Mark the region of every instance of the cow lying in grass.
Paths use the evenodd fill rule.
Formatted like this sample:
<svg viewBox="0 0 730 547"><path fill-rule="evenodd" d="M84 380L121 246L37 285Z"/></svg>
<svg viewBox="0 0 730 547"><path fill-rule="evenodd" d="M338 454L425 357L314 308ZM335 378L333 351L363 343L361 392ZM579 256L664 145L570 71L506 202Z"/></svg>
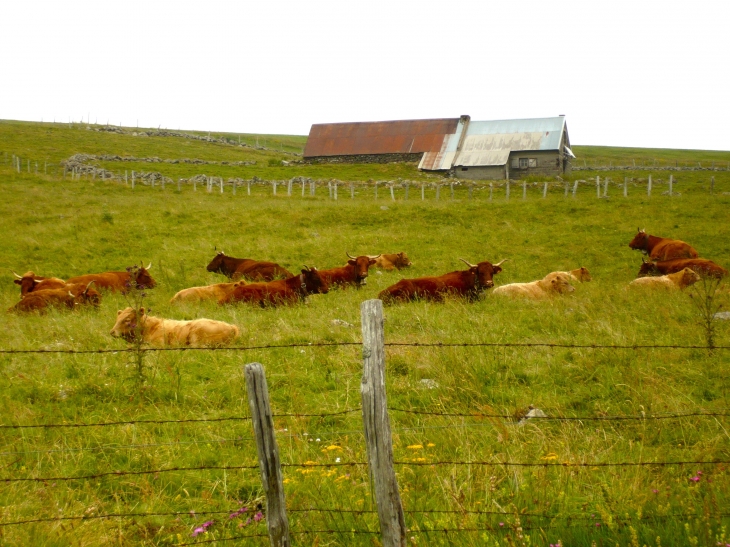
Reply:
<svg viewBox="0 0 730 547"><path fill-rule="evenodd" d="M207 286L201 286L184 289L176 293L169 302L172 304L187 302L215 301L216 302L226 297L234 288L238 284L243 285L247 284L243 281L236 282L214 284Z"/></svg>
<svg viewBox="0 0 730 547"><path fill-rule="evenodd" d="M708 277L720 279L728 275L728 271L724 268L707 259L695 258L697 259L679 259L657 262L649 262L643 261L637 277L654 276L665 275L678 272L685 268L690 268L702 277Z"/></svg>
<svg viewBox="0 0 730 547"><path fill-rule="evenodd" d="M63 279L53 277L49 278L38 276L33 271L28 271L22 276L21 276L14 272L15 278L14 283L20 286L21 294L21 299L28 293L37 290L57 289L62 288L67 284Z"/></svg>
<svg viewBox="0 0 730 547"><path fill-rule="evenodd" d="M698 252L688 244L680 240L675 240L668 238L664 238L647 234L644 229L639 229L636 235L629 244L629 247L634 250L640 250L649 256L652 260L659 261L663 261L682 258L699 258Z"/></svg>
<svg viewBox="0 0 730 547"><path fill-rule="evenodd" d="M243 302L261 306L274 306L282 304L293 304L305 300L309 294L326 294L329 289L327 282L320 275L319 271L314 267L309 268L305 266L300 275L293 276L287 279L261 283L245 284L238 282L230 293L225 297L219 300L220 305Z"/></svg>
<svg viewBox="0 0 730 547"><path fill-rule="evenodd" d="M383 270L391 271L395 269L401 269L406 267L410 267L412 264L404 251L399 253L391 254L383 254L379 255L375 262L375 267L385 269Z"/></svg>
<svg viewBox="0 0 730 547"><path fill-rule="evenodd" d="M580 267L580 268L568 271L557 273L565 273L570 277L571 281L584 282L588 282L592 280L592 278L588 270L584 267Z"/></svg>
<svg viewBox="0 0 730 547"><path fill-rule="evenodd" d="M700 276L696 272L689 268L684 269L675 273L657 277L644 277L638 278L630 282L629 287L663 288L671 290L676 290L683 289L695 283L700 280Z"/></svg>
<svg viewBox="0 0 730 547"><path fill-rule="evenodd" d="M546 275L543 279L527 283L515 283L499 286L492 291L494 295L503 295L517 297L524 297L536 299L543 298L557 294L564 294L572 292L575 290L571 283L570 273L566 272L553 272Z"/></svg>
<svg viewBox="0 0 730 547"><path fill-rule="evenodd" d="M367 280L369 267L375 264L380 255L374 256L363 255L355 257L346 252L346 255L350 258L345 266L331 269L319 270L320 275L330 288L334 286L344 286L352 285L359 289L366 284Z"/></svg>
<svg viewBox="0 0 730 547"><path fill-rule="evenodd" d="M118 311L116 323L110 333L114 337L120 337L131 342L140 337L142 342L156 346L213 346L227 344L239 336L240 332L237 326L224 322L202 318L188 321L171 320L147 315L144 308L137 310L129 307Z"/></svg>
<svg viewBox="0 0 730 547"><path fill-rule="evenodd" d="M465 297L468 301L476 301L483 292L494 286L493 277L503 270L501 266L507 259L494 264L484 261L474 265L461 258L463 262L469 266L469 270L455 271L439 276L433 276L410 279L403 279L379 293L379 297L384 303L403 302L418 300L428 300L441 302L449 295Z"/></svg>
<svg viewBox="0 0 730 547"><path fill-rule="evenodd" d="M75 309L80 306L87 305L99 306L101 299L101 294L91 286L93 282L91 282L86 285L78 284L64 284L63 288L36 290L25 294L19 302L8 310L10 312L37 312L44 313L48 308L71 309Z"/></svg>
<svg viewBox="0 0 730 547"><path fill-rule="evenodd" d="M128 268L123 272L117 271L83 275L68 279L66 283L81 283L85 284L94 281L97 288L125 294L132 289L137 289L154 288L157 284L148 271L152 265L151 262L147 267L139 266L133 266Z"/></svg>

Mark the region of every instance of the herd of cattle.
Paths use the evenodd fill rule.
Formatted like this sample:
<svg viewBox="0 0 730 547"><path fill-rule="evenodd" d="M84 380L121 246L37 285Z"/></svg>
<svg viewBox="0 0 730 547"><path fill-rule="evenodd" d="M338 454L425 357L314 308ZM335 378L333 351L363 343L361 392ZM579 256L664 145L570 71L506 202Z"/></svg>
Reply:
<svg viewBox="0 0 730 547"><path fill-rule="evenodd" d="M208 271L222 274L229 278L230 282L185 289L172 296L171 303L213 301L223 305L241 302L262 306L297 303L311 294L325 294L333 286L365 286L370 266L387 270L401 269L413 265L405 253L353 256L347 253L349 259L344 266L325 270L305 266L297 275L272 262L232 258L219 251L207 267ZM84 275L68 279L39 277L33 271L17 277L14 282L21 287L21 300L7 311L14 312L40 312L50 307L71 309L86 305L98 306L101 301L101 290L125 293L134 288L143 289L156 287L156 283L149 273L151 265L130 267L126 271ZM683 241L657 237L640 230L628 246L648 254L650 261L643 260L638 276L629 286L682 289L704 277L721 278L727 275L727 270L707 259L700 258L696 250ZM149 316L143 308L136 310L130 307L119 311L111 335L129 340L141 337L144 342L155 345L218 345L228 343L239 335L238 327L224 322L205 319L178 321ZM418 300L443 301L446 296L458 296L474 302L486 290L494 287L493 277L501 271L506 258L494 264L484 261L474 264L461 259L469 268L436 276L402 279L379 293L379 297L385 304ZM575 270L549 273L543 279L527 283L512 283L492 289L495 295L537 298L575 291L572 282L591 281L588 269L582 267Z"/></svg>

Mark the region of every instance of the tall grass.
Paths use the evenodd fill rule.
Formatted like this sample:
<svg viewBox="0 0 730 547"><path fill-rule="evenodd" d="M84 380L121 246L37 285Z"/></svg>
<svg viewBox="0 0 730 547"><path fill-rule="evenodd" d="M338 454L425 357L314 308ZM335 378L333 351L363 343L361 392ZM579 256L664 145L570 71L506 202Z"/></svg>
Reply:
<svg viewBox="0 0 730 547"><path fill-rule="evenodd" d="M640 256L626 246L639 225L651 233L681 238L724 267L730 262L729 196L679 190L683 195L598 199L590 186L568 200L559 192L508 201L477 192L470 202L462 189L453 201L389 201L360 193L357 200L295 197L194 192L86 181L73 182L12 172L9 167L0 168L0 235L2 239L0 301L7 309L19 299L10 270L65 277L150 262L158 285L144 301L154 315L180 319L207 317L236 323L241 329L240 346L326 341L359 342L359 303L400 279L461 269L460 256L470 261L508 259L495 284L536 279L551 271L587 266L594 278L567 297L538 302L499 299L488 293L474 305L455 299L442 304L417 303L386 308L386 342L557 342L581 344L705 344L705 329L687 294L658 294L626 290L640 266ZM717 543L730 518L714 516L730 507L727 466L651 467L508 467L498 462L594 463L730 459L727 417L688 417L663 421L569 422L502 420L484 415L521 415L530 404L553 416L655 415L729 409L728 351L658 349L390 347L387 352L387 390L392 409L478 415L470 418L391 412L397 472L413 543L423 545L576 545L603 544L676 545ZM3 425L242 417L248 414L242 365L256 360L266 367L272 405L276 414L321 414L358 408L361 360L358 346L312 347L271 350L149 353L145 356L146 382L141 386L129 354L0 354L0 371L6 383L0 399ZM216 522L194 540L265 533L264 521L246 521L263 501L257 470L202 470L74 481L14 482L0 486L1 521L117 513L181 513L151 516L45 522L0 528L4 545L165 545L194 541L193 531L208 519ZM257 461L249 422L235 420L209 423L141 424L89 428L0 430L2 478L63 477L178 467L250 465ZM218 248L231 255L275 260L294 272L305 265L327 267L345 264L345 253L407 252L415 265L408 272L371 272L367 287L315 296L305 305L275 309L210 304L174 306L168 300L179 289L224 280L204 269ZM334 533L294 535L296 544L372 545L374 536L352 532L378 529L366 467L285 467L287 501L293 531L338 530ZM109 336L117 311L128 304L122 295L106 295L99 310L4 317L0 349L125 349L126 344ZM333 417L278 417L275 424L284 463L365 462L360 416L356 412ZM715 345L730 345L727 323L716 322ZM482 462L491 464L422 466L440 461ZM348 513L308 511L323 508L353 511ZM480 531L427 532L444 528ZM248 511L229 518L242 505Z"/></svg>

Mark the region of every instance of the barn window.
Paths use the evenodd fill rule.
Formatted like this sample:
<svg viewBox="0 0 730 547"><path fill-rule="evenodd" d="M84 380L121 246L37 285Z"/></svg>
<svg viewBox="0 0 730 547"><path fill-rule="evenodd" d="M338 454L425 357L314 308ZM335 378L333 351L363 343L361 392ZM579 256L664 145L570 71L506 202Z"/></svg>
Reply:
<svg viewBox="0 0 730 547"><path fill-rule="evenodd" d="M537 162L536 158L529 158L529 167L532 168L537 167Z"/></svg>
<svg viewBox="0 0 730 547"><path fill-rule="evenodd" d="M519 161L519 167L520 169L524 169L528 168L528 158L520 158Z"/></svg>
<svg viewBox="0 0 730 547"><path fill-rule="evenodd" d="M462 167L461 170L464 171L468 171L468 167Z"/></svg>
<svg viewBox="0 0 730 547"><path fill-rule="evenodd" d="M511 167L514 169L518 169L519 167L519 159L517 158L512 158Z"/></svg>

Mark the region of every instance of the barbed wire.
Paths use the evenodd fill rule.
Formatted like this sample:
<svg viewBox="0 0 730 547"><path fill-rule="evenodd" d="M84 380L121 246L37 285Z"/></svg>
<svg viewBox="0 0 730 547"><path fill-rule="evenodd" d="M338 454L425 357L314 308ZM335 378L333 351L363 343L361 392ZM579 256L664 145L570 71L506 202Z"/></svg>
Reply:
<svg viewBox="0 0 730 547"><path fill-rule="evenodd" d="M523 348L538 347L572 349L620 349L625 350L658 349L729 350L730 346L709 345L655 344L578 344L543 342L436 342L432 343L418 342L385 342L384 347L420 347L457 348L462 347ZM84 350L62 349L0 349L0 354L109 354L139 352L151 353L156 352L201 351L244 351L295 348L320 347L362 346L363 342L346 342L314 342L283 344L275 344L252 346L222 346L205 347L190 346L154 348L127 348Z"/></svg>
<svg viewBox="0 0 730 547"><path fill-rule="evenodd" d="M109 422L82 423L52 424L6 424L0 425L0 430L4 429L67 428L101 427L127 425L148 424L158 424L197 423L212 422L235 421L246 421L251 419L250 415L240 417L203 418L197 419L167 420L133 420ZM344 410L326 413L295 413L275 414L271 416L274 418L290 418L313 417L323 418L343 415L361 411L358 408Z"/></svg>
<svg viewBox="0 0 730 547"><path fill-rule="evenodd" d="M572 417L552 416L535 416L479 413L458 413L436 412L407 409L388 407L389 411L421 415L453 417L494 418L517 420L523 419L547 421L640 421L674 419L689 417L726 417L730 416L730 412L694 412L656 415L618 416L576 416Z"/></svg>
<svg viewBox="0 0 730 547"><path fill-rule="evenodd" d="M576 467L590 468L611 467L664 467L694 465L726 465L730 464L730 460L718 460L698 461L674 461L646 462L573 462L566 461L559 463L537 462L511 462L499 461L495 462L481 461L437 461L427 462L393 461L393 465L420 466L418 467L433 466L451 465L462 466L482 466L529 467L555 468Z"/></svg>

